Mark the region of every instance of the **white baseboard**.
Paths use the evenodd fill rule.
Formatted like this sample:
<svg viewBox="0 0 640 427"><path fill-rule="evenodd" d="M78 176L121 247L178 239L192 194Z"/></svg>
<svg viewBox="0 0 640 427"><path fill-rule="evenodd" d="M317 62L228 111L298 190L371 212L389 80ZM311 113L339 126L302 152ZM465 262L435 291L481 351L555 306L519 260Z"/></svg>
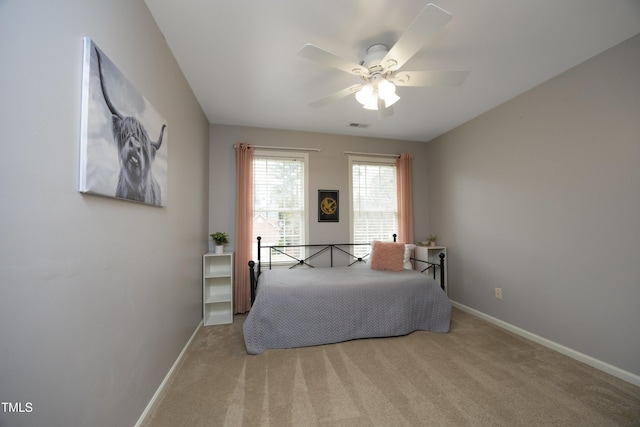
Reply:
<svg viewBox="0 0 640 427"><path fill-rule="evenodd" d="M153 406L176 369L178 367L188 348L199 330L203 325L203 320L198 325L190 338L175 361L149 402L134 427L141 427L149 414Z"/></svg>
<svg viewBox="0 0 640 427"><path fill-rule="evenodd" d="M562 345L527 331L462 304L452 301L453 306L463 311L467 312L488 322L528 339L558 352L625 381L640 387L640 376L624 370Z"/></svg>

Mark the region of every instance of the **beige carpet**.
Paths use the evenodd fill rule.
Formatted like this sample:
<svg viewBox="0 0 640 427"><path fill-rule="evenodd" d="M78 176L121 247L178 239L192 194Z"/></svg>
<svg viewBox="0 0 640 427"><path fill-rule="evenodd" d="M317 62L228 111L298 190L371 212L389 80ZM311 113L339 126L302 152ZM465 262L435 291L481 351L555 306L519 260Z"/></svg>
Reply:
<svg viewBox="0 0 640 427"><path fill-rule="evenodd" d="M243 316L236 316L233 325L203 327L197 334L182 363L147 419L147 427L206 426L598 426L640 426L640 388L608 375L544 347L489 324L454 308L451 332L447 334L416 332L403 337L359 340L337 344L297 349L271 350L257 356L248 356L245 351L242 333Z"/></svg>

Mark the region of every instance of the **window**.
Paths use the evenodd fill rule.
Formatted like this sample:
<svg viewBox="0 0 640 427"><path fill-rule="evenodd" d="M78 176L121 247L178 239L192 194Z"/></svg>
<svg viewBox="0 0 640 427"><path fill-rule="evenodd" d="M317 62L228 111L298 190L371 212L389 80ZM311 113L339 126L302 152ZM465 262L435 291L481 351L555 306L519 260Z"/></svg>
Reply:
<svg viewBox="0 0 640 427"><path fill-rule="evenodd" d="M307 232L307 170L306 166L308 157L307 153L261 151L255 150L253 164L253 225L252 236L255 243L258 235L262 238L261 242L263 246L281 245L305 245ZM254 243L253 250L254 260L257 256L257 248ZM283 261L292 259L287 257L281 257ZM269 256L263 250L262 257ZM277 257L271 261L279 261Z"/></svg>
<svg viewBox="0 0 640 427"><path fill-rule="evenodd" d="M350 157L349 162L351 171L350 178L352 212L351 217L351 234L353 243L369 243L374 240L390 240L393 234L397 233L398 227L396 170L396 162L394 158L387 159L354 157Z"/></svg>

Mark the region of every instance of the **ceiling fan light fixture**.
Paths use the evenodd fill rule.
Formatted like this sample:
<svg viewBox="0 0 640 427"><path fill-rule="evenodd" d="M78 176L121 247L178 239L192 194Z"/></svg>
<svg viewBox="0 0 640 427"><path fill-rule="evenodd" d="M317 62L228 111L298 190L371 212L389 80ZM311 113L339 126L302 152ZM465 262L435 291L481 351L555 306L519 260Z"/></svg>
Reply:
<svg viewBox="0 0 640 427"><path fill-rule="evenodd" d="M382 79L378 84L378 91L381 98L386 100L388 96L394 95L396 90L396 86L393 83L386 79Z"/></svg>
<svg viewBox="0 0 640 427"><path fill-rule="evenodd" d="M389 107L397 102L401 98L395 93L396 89L395 84L383 78L378 84L378 91L379 97L385 101L385 107Z"/></svg>
<svg viewBox="0 0 640 427"><path fill-rule="evenodd" d="M384 108L388 108L399 100L400 98L395 92L396 86L391 82L385 79L381 79L373 84L369 83L362 87L355 95L357 101L363 105L363 108L370 110L379 110L379 100L383 101Z"/></svg>
<svg viewBox="0 0 640 427"><path fill-rule="evenodd" d="M373 110L378 110L378 96L374 94L375 95L371 96L363 106L364 109Z"/></svg>
<svg viewBox="0 0 640 427"><path fill-rule="evenodd" d="M397 94L393 93L392 93L383 98L381 95L381 97L385 102L385 107L387 108L391 106L397 102L400 98Z"/></svg>
<svg viewBox="0 0 640 427"><path fill-rule="evenodd" d="M370 103L372 99L376 97L374 93L375 91L374 87L370 84L366 84L362 89L357 92L355 96L356 96L357 101L363 105Z"/></svg>

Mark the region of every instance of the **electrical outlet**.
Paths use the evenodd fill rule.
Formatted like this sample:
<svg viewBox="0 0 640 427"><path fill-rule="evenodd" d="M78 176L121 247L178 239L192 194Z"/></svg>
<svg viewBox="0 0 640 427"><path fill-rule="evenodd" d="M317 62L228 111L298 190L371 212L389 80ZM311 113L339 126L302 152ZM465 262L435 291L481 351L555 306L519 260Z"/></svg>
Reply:
<svg viewBox="0 0 640 427"><path fill-rule="evenodd" d="M502 298L502 289L500 288L495 288L495 298L499 300L503 299Z"/></svg>

